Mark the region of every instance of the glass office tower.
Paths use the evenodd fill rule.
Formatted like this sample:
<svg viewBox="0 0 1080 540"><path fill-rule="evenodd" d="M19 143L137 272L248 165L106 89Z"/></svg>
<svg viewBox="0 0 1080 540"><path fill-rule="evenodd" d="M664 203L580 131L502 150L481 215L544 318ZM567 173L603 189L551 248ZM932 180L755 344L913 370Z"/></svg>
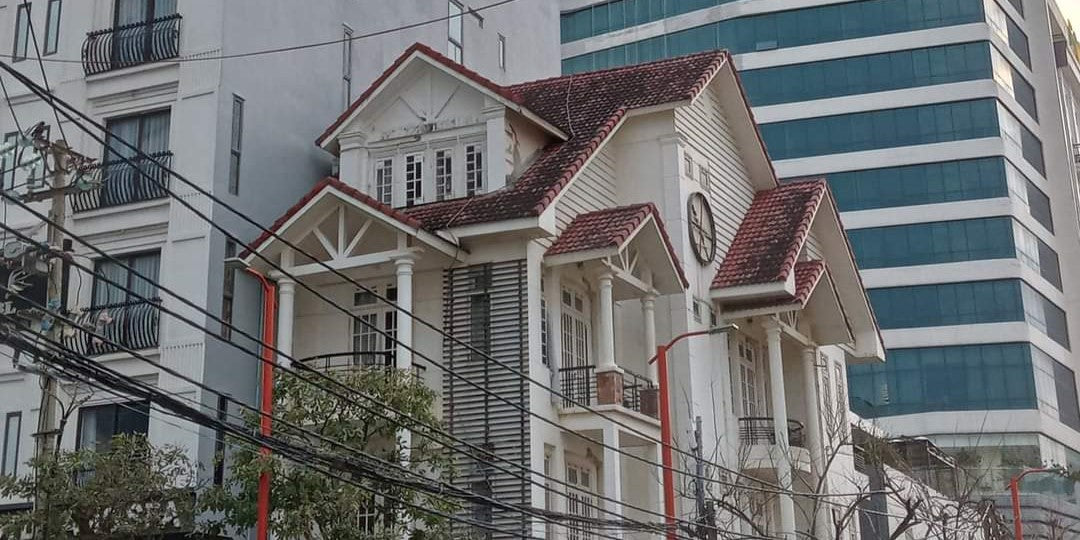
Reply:
<svg viewBox="0 0 1080 540"><path fill-rule="evenodd" d="M826 176L838 204L888 347L887 363L849 367L851 409L895 435L926 436L955 455L974 455L994 476L984 480L988 490L1003 490L1010 475L1024 466L1051 463L1080 468L1080 428L1074 348L1080 344L1080 231L1077 208L1077 97L1080 73L1066 24L1052 0L562 0L562 69L569 73L626 65L717 48L730 49L779 177ZM1047 497L1048 512L1079 515L1064 497Z"/></svg>

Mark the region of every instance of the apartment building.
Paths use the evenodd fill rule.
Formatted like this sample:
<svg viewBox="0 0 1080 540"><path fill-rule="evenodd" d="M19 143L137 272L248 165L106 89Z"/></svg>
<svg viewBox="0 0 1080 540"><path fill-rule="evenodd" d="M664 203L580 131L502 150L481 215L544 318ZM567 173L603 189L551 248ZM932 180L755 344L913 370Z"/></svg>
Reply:
<svg viewBox="0 0 1080 540"><path fill-rule="evenodd" d="M239 251L236 245L138 171L168 182L173 192L245 242L255 236L256 228L161 170L166 165L259 223L268 223L336 166L333 158L311 142L409 43L422 42L503 84L557 73L557 7L543 0L525 0L479 12L471 2L441 1L399 3L345 0L323 2L152 0L0 0L0 42L5 61L41 83L43 69L52 91L106 126L111 134L103 145L68 122L57 125L51 110L8 76L3 77L10 100L0 108L0 134L5 142L17 139L19 130L44 122L53 140L65 135L72 149L100 160L99 182L69 195L67 227L102 249L198 305L258 335L258 285L248 274L226 270L222 262ZM128 293L75 271L69 286L70 307L85 322L100 327L124 345L232 396L255 403L258 363L197 329L165 315ZM149 409L146 403L126 403L100 390L70 419L61 444L66 448L106 444L114 433L144 432L154 444L176 443L190 449L209 481L221 476L212 459L220 443L219 435ZM0 413L4 416L2 474L27 474L41 398L37 376L17 370L6 360L0 364ZM220 400L98 341L75 334L70 344L108 365L216 410ZM218 331L217 323L75 241L75 256L137 292ZM20 195L40 186L41 170L11 170L17 163L10 153L1 164L3 189ZM43 223L13 204L2 209L4 222L44 240ZM351 38L358 40L270 54L246 54L276 48ZM130 165L119 158L135 155L115 139L130 141L152 158ZM370 38L364 34L429 20L436 22Z"/></svg>
<svg viewBox="0 0 1080 540"><path fill-rule="evenodd" d="M1080 464L1080 428L1073 347L1077 343L1078 257L1076 146L1077 140L1075 48L1067 47L1066 24L1055 3L1044 0L831 0L785 1L563 0L561 20L563 71L569 74L718 48L731 50L777 174L784 179L826 176L834 194L889 351L885 364L849 366L851 409L895 435L927 436L954 455L975 455L978 466L992 470L983 485L985 492L1002 491L1009 477L1025 466Z"/></svg>

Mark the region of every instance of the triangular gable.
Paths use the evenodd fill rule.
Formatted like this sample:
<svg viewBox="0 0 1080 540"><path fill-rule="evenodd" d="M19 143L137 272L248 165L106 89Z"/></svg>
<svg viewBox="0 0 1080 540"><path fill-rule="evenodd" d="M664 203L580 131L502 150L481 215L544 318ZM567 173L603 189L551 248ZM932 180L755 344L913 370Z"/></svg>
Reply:
<svg viewBox="0 0 1080 540"><path fill-rule="evenodd" d="M458 256L464 251L453 242L423 228L420 222L331 177L326 177L318 183L303 197L280 217L248 247L241 257L249 264L255 257L255 252L265 255L286 247L278 237L298 236L298 231L315 233L323 222L334 209L325 203L329 199L339 202L342 207L370 217L381 225L415 238L427 245L449 256ZM358 240L364 235L363 224L346 229L348 225L343 221L336 235L324 233L315 235L318 242L310 252L325 252L329 255L347 256L356 248ZM290 238L290 242L295 244L305 238Z"/></svg>
<svg viewBox="0 0 1080 540"><path fill-rule="evenodd" d="M627 272L634 273L640 253L629 253L630 244L638 244L651 261L664 260L662 268L653 268L653 286L664 295L684 291L689 285L658 211L653 203L643 203L606 209L580 214L576 216L545 253L545 263L551 265L569 264L604 258L618 259L617 263Z"/></svg>
<svg viewBox="0 0 1080 540"><path fill-rule="evenodd" d="M414 43L401 55L317 138L316 144L325 149L336 151L337 138L348 124L358 117L367 105L375 99L381 91L388 87L397 76L405 71L415 62L424 62L446 73L535 123L552 135L562 140L568 139L567 135L561 130L526 108L522 103L520 97L514 95L510 90L451 60L427 46L420 43Z"/></svg>

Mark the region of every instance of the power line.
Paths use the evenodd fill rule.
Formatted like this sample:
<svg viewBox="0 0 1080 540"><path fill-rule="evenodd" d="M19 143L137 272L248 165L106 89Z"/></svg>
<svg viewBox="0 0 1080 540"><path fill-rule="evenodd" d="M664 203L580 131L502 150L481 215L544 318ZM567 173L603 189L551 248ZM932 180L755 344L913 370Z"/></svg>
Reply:
<svg viewBox="0 0 1080 540"><path fill-rule="evenodd" d="M239 53L212 55L193 55L168 59L167 62L177 62L181 63L246 58L308 49L340 44L368 38L376 37L411 29L470 15L479 17L478 13L512 3L517 0L500 0L491 4L474 8L457 15L447 15L345 38L305 44L279 47ZM83 64L83 60L76 59L46 58L43 62ZM18 58L13 54L0 54L0 57L7 57L10 61Z"/></svg>
<svg viewBox="0 0 1080 540"><path fill-rule="evenodd" d="M29 0L22 0L22 4L26 8L27 18L27 24L34 48L36 59L42 78L45 89L49 91L49 84L47 75L43 64L42 57L36 36L36 32L34 28L33 18L30 14L30 7ZM54 117L63 140L68 141L57 112L54 107L53 111Z"/></svg>
<svg viewBox="0 0 1080 540"><path fill-rule="evenodd" d="M151 299L128 287L75 261L70 261L72 266L90 274L101 281L155 307L155 309L172 316L230 346L268 365L273 365L284 372L333 395L342 400L364 407L341 394L316 384L294 370L263 358L253 351L248 350L170 309L154 304ZM312 374L365 399L376 403L398 416L407 418L429 430L481 452L488 453L485 449L455 436L436 426L425 424L408 414L365 394L305 365L291 356L279 353L284 358L293 361L293 365L302 366L305 373ZM518 478L549 491L554 489L529 477L536 475L569 488L577 487L563 480L531 470L524 465L503 457L491 454L496 458L524 471L524 475L520 475L499 466L488 460L482 461ZM276 347L267 344L244 330L226 322L204 308L199 307L166 287L155 283L157 288L180 300L241 335L277 352ZM152 283L151 278L101 250L81 237L65 229L60 229L68 236L93 250L107 260L130 272L136 277ZM596 494L599 499L620 504L624 507L664 518L664 514L605 496ZM11 233L24 242L35 242L32 238L4 224L0 224L0 229ZM18 200L0 194L3 198L11 200L30 213L41 219L48 219ZM620 515L599 505L585 503L601 511L614 515ZM476 458L462 449L451 446L451 449L469 457ZM416 426L408 426L398 423L400 427L411 429ZM430 434L426 437L435 440Z"/></svg>
<svg viewBox="0 0 1080 540"><path fill-rule="evenodd" d="M472 352L504 368L520 378L545 390L549 393L615 424L653 443L664 444L658 439L618 419L614 418L555 389L469 343L447 332L438 326L399 307L396 303L327 264L254 220L175 171L155 160L155 164L162 170L260 230L312 260L316 264L424 326ZM560 424L496 393L442 365L427 355L401 342L394 336L366 320L355 318L350 311L304 282L298 279L278 264L258 252L251 253L328 304L362 324L377 334L398 344L410 352L469 385L543 422L604 448L609 449L635 460L657 465L636 455L589 436L570 431ZM182 205L231 240L243 245L242 241L189 202L180 197L165 184L135 165L133 161L108 147L120 160L133 167L136 173L156 185ZM10 72L56 110L58 103L101 131L108 133L107 129L60 98L48 92L42 92L40 87L0 61L0 67ZM764 485L777 490L784 490L780 486L709 461L711 466L752 482ZM72 117L67 111L61 110L62 115L103 145L105 141ZM115 136L110 138L133 150L140 159L153 159L126 140ZM671 447L678 453L693 459L692 454L677 447ZM705 479L713 483L725 483L717 479ZM673 472L684 473L673 468Z"/></svg>
<svg viewBox="0 0 1080 540"><path fill-rule="evenodd" d="M261 415L271 416L274 420L302 433L331 443L336 446L343 447L352 453L374 461L378 465L401 471L427 481L436 480L410 470L399 464L390 462L338 442L277 417L263 413L252 407L234 399L167 367L161 366L162 370L211 393L222 397L244 408ZM555 523L548 515L550 511L533 509L533 507L503 503L489 497L438 481L441 487L435 492L476 502L478 500L506 510L528 514L550 523ZM67 354L74 354L89 362L94 362L90 358L24 325L21 330L27 331L61 349ZM152 363L149 359L137 352L101 334L86 331L111 346L119 348L128 354L145 362ZM58 313L38 305L45 313L69 324L75 323ZM624 522L654 530L662 530L663 525L650 525L623 520ZM27 301L31 300L0 284L0 289ZM200 407L204 405L189 398L182 398ZM578 516L572 516L574 520L588 521L589 518L582 518ZM616 538L600 534L606 538Z"/></svg>

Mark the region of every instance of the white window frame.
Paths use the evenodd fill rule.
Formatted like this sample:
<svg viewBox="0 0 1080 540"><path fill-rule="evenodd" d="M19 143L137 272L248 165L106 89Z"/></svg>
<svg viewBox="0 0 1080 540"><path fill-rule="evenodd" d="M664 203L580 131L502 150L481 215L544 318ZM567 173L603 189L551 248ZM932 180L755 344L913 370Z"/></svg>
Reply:
<svg viewBox="0 0 1080 540"><path fill-rule="evenodd" d="M736 366L736 385L737 401L740 417L759 417L768 416L766 393L762 380L764 373L762 346L754 339L744 334L738 333L733 334L730 350Z"/></svg>
<svg viewBox="0 0 1080 540"><path fill-rule="evenodd" d="M498 64L501 70L505 71L507 66L507 49L506 51L507 43L506 36L502 34L498 34L497 50Z"/></svg>
<svg viewBox="0 0 1080 540"><path fill-rule="evenodd" d="M487 185L486 178L487 169L485 161L487 154L485 145L481 142L474 142L462 144L463 160L463 174L465 185L465 195L472 196L484 193ZM470 163L471 156L477 156L479 158Z"/></svg>
<svg viewBox="0 0 1080 540"><path fill-rule="evenodd" d="M562 340L561 368L569 368L593 365L591 316L591 307L588 296L583 293L578 289L564 284L560 294L561 314L560 329Z"/></svg>
<svg viewBox="0 0 1080 540"><path fill-rule="evenodd" d="M403 165L404 169L403 178L403 185L404 191L403 195L404 205L409 206L424 202L424 176L426 164L426 153L422 151L403 154ZM418 162L419 166L412 166ZM413 174L413 178L409 177Z"/></svg>
<svg viewBox="0 0 1080 540"><path fill-rule="evenodd" d="M454 0L448 0L448 12L447 43L448 57L458 63L464 65L464 23L465 9L462 4ZM457 25L457 37L455 37L453 29ZM457 13L455 16L455 7Z"/></svg>
<svg viewBox="0 0 1080 540"><path fill-rule="evenodd" d="M394 179L395 175L394 171L395 161L394 156L377 157L374 161L374 169L372 175L373 180L372 193L373 197L381 203L393 206L394 198L393 194L394 190Z"/></svg>
<svg viewBox="0 0 1080 540"><path fill-rule="evenodd" d="M456 161L455 156L455 148L451 147L443 147L434 149L433 158L433 172L432 176L434 180L435 200L439 201L447 199L453 198L455 192L454 185L455 173L454 166ZM449 162L444 165L442 162L444 159Z"/></svg>
<svg viewBox="0 0 1080 540"><path fill-rule="evenodd" d="M368 352L391 353L397 349L393 338L397 337L398 321L397 310L366 292L361 290L355 290L353 297L353 306L348 323L350 349L355 352ZM355 354L353 358L354 364L362 366L379 366L379 360L389 359L386 355L375 356ZM391 284L383 284L369 287L382 296L392 299L396 298L396 286ZM360 319L370 322L378 328L390 334L390 338L382 335L360 322ZM373 339L376 345L370 348L364 347L358 348L358 340ZM382 341L382 347L377 345Z"/></svg>
<svg viewBox="0 0 1080 540"><path fill-rule="evenodd" d="M597 480L598 481L597 467L587 459L565 454L565 461L566 485L565 490L567 514L583 518L582 522L578 522L567 528L565 537L569 540L593 540L596 536L584 520L589 520L597 518L598 494Z"/></svg>

